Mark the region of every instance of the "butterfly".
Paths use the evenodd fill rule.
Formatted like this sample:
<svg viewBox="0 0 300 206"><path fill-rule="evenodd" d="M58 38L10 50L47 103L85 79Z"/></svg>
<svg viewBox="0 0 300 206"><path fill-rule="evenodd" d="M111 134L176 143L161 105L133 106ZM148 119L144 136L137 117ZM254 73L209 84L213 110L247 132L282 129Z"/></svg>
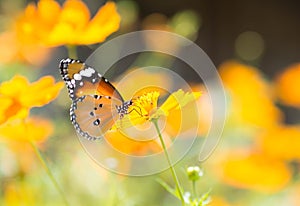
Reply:
<svg viewBox="0 0 300 206"><path fill-rule="evenodd" d="M89 140L95 140L99 139L112 127L116 120L121 119L128 113L129 107L133 104L132 100L124 101L121 95L113 85L105 78L93 68L78 60L68 58L60 61L59 67L61 75L67 87L70 99L73 101L70 110L70 119L76 130L81 136Z"/></svg>

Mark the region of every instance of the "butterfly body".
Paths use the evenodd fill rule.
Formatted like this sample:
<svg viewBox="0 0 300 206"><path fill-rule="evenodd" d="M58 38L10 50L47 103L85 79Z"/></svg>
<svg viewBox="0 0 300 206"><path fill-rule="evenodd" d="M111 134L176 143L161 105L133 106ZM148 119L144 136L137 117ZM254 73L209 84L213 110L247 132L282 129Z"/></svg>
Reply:
<svg viewBox="0 0 300 206"><path fill-rule="evenodd" d="M113 125L117 119L122 119L127 112L132 102L132 100L124 102L123 98L113 85L93 68L77 60L71 59L67 59L61 60L59 68L62 78L65 82L68 89L70 99L72 100L72 104L70 110L71 121L78 133L85 138L91 140L96 140L101 138Z"/></svg>

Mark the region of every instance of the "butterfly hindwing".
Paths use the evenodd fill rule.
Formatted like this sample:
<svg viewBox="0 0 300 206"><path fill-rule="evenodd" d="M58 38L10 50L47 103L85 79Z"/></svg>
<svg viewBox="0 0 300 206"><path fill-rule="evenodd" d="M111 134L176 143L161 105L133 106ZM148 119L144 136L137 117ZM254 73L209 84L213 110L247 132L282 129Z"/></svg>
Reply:
<svg viewBox="0 0 300 206"><path fill-rule="evenodd" d="M123 104L119 100L113 99L108 96L92 95L86 95L81 97L80 97L73 101L72 105L70 110L71 120L77 131L80 135L86 138L91 140L95 140L101 138L105 133L105 132L111 128L115 121L115 119L119 117L116 108L114 108L115 103L112 102L119 101L119 104Z"/></svg>

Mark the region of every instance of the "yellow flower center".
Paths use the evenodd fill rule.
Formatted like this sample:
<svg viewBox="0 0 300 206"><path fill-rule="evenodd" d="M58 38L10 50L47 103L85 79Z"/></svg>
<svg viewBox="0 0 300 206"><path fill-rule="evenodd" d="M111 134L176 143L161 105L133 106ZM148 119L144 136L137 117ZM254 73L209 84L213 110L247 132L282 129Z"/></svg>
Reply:
<svg viewBox="0 0 300 206"><path fill-rule="evenodd" d="M136 99L133 104L133 110L137 110L136 111L141 117L145 117L148 119L157 109L157 103L160 93L156 91L154 91L145 94Z"/></svg>

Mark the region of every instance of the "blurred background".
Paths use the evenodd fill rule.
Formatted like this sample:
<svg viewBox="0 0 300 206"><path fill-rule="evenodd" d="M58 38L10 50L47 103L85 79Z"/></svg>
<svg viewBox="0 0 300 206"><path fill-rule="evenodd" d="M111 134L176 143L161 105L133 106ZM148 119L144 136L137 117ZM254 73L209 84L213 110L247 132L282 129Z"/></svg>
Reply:
<svg viewBox="0 0 300 206"><path fill-rule="evenodd" d="M204 176L197 182L200 194L211 189L211 206L287 206L300 206L299 160L300 156L300 26L300 2L289 0L216 1L192 0L154 1L120 0L115 2L120 21L111 8L99 15L99 19L109 21L108 26L99 20L97 26L108 32L90 29L96 37L91 35L78 40L79 33L73 38L71 31L62 26L70 24L80 32L101 9L105 2L88 0L67 7L63 1L57 1L61 7L53 4L36 7L38 1L0 0L0 97L2 107L0 113L0 205L64 205L63 201L47 175L36 154L28 142L34 142L41 152L71 205L180 205L178 201L163 189L155 180L158 176L172 184L172 180L168 171L152 176L135 178L117 175L106 171L90 159L81 147L69 118L69 100L66 88L54 82L61 82L57 64L61 59L74 54L83 61L104 41L125 33L146 29L151 29L175 32L193 41L203 49L215 64L223 81L227 100L227 119L222 138L218 147L211 157L201 165L197 160L198 152L193 152L176 166L180 180L187 191L192 189L184 168L191 165L200 165L204 171ZM204 94L197 103L200 114L198 137L203 139L210 128L211 113L215 110L210 105L209 97L201 80L194 77L188 66L162 54L145 53L131 56L115 64L108 75L114 83L125 74L143 66L158 66L169 67L179 74L183 74L193 90L201 90ZM117 148L123 152L130 154L146 154L156 151L152 145L136 145L123 139L110 144L129 146ZM139 79L143 77L172 89L177 82L167 81L163 73L140 73ZM126 170L130 170L130 161L119 160L118 165ZM23 129L31 126L33 131L40 131L33 134ZM167 40L160 40L162 46L170 46ZM49 75L53 79L43 81L38 79ZM23 75L25 80L16 79L16 75ZM44 91L51 96L39 96ZM171 134L177 129L167 131ZM33 86L27 82L36 82ZM132 85L128 84L128 88L132 89Z"/></svg>

